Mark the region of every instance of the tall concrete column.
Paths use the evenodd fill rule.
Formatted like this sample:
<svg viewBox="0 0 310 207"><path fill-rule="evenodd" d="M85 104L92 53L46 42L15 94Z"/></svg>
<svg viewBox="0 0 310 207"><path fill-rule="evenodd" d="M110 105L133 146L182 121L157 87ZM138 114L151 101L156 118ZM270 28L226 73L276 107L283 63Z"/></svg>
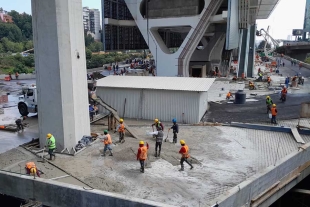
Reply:
<svg viewBox="0 0 310 207"><path fill-rule="evenodd" d="M242 73L246 73L247 71L248 52L247 44L248 42L248 29L241 29L240 39L239 43L239 47L238 64L238 77L241 77Z"/></svg>
<svg viewBox="0 0 310 207"><path fill-rule="evenodd" d="M86 72L84 37L82 14L82 0L32 0L33 29L35 56L35 60L37 76L39 128L40 140L41 148L45 143L47 133L52 133L55 137L58 150L66 149L71 150L82 136L90 134L90 129L88 107L88 98Z"/></svg>
<svg viewBox="0 0 310 207"><path fill-rule="evenodd" d="M247 71L247 77L253 77L254 66L255 60L255 48L256 30L256 25L253 25L249 27L249 34L248 38L249 42L248 62Z"/></svg>

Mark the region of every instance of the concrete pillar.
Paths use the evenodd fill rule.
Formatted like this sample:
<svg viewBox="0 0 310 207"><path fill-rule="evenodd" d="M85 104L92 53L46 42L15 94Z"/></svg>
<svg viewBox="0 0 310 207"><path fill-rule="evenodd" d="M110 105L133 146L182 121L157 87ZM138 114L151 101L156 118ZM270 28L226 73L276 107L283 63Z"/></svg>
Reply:
<svg viewBox="0 0 310 207"><path fill-rule="evenodd" d="M253 25L249 27L249 33L248 40L249 44L248 57L247 74L247 77L253 77L254 66L255 62L255 48L256 30L256 25Z"/></svg>
<svg viewBox="0 0 310 207"><path fill-rule="evenodd" d="M41 147L45 144L47 133L52 133L55 137L58 150L66 148L69 150L76 145L77 141L81 139L83 135L90 135L87 87L84 36L82 16L82 0L32 0L33 29L35 56L35 61L37 74L38 106L40 143Z"/></svg>
<svg viewBox="0 0 310 207"><path fill-rule="evenodd" d="M239 47L238 64L238 71L237 73L238 77L241 77L242 73L246 73L247 71L246 67L247 67L248 56L247 49L248 51L247 44L248 29L241 29L240 39L239 43Z"/></svg>

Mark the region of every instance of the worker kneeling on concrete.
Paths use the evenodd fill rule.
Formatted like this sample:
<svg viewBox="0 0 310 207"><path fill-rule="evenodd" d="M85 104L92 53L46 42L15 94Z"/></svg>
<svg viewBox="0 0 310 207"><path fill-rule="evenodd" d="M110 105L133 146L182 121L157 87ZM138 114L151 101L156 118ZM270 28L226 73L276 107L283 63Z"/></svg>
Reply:
<svg viewBox="0 0 310 207"><path fill-rule="evenodd" d="M120 143L124 143L125 141L124 136L125 130L125 126L123 122L125 121L122 119L120 119L120 123L118 127L119 137L119 141Z"/></svg>
<svg viewBox="0 0 310 207"><path fill-rule="evenodd" d="M54 151L56 147L56 144L55 139L53 135L49 133L48 135L47 133L47 139L46 146L44 147L48 147L48 153L50 156L49 160L53 160L52 159L53 156L55 160L55 156Z"/></svg>
<svg viewBox="0 0 310 207"><path fill-rule="evenodd" d="M37 168L34 162L27 162L25 166L26 174L29 175L33 175L35 177L36 174L39 178L40 176L40 172Z"/></svg>
<svg viewBox="0 0 310 207"><path fill-rule="evenodd" d="M103 139L104 144L104 148L102 156L105 156L106 151L108 150L110 151L110 155L108 156L113 156L111 145L112 144L112 140L110 134L108 134L108 130L104 130L104 135L105 135Z"/></svg>
<svg viewBox="0 0 310 207"><path fill-rule="evenodd" d="M17 129L19 130L23 130L24 128L23 123L22 123L26 118L26 116L23 116L22 119L20 118L15 121L16 125L17 125Z"/></svg>
<svg viewBox="0 0 310 207"><path fill-rule="evenodd" d="M189 163L187 159L190 157L189 153L189 149L184 140L180 140L181 148L179 152L181 155L182 153L181 162L180 160L181 168L179 171L184 171L184 160L191 168L189 169L193 169L193 165L190 163Z"/></svg>
<svg viewBox="0 0 310 207"><path fill-rule="evenodd" d="M145 161L147 158L147 152L149 148L148 142L146 146L144 145L144 141L140 141L139 143L139 147L137 155L137 160L139 160L141 166L140 171L140 172L144 173L144 165Z"/></svg>
<svg viewBox="0 0 310 207"><path fill-rule="evenodd" d="M233 96L230 91L229 91L226 96L226 99L229 100L231 100L229 99L233 97Z"/></svg>

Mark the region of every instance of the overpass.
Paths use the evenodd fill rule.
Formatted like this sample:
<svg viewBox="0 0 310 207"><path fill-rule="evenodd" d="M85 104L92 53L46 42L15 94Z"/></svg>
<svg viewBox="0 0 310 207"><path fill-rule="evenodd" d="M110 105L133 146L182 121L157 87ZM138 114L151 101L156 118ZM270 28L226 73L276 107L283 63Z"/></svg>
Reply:
<svg viewBox="0 0 310 207"><path fill-rule="evenodd" d="M292 57L290 58L296 59L300 61L305 61L306 58L308 53L310 53L310 42L298 42L284 41L282 46L278 48L277 47L277 52L282 53L286 55Z"/></svg>

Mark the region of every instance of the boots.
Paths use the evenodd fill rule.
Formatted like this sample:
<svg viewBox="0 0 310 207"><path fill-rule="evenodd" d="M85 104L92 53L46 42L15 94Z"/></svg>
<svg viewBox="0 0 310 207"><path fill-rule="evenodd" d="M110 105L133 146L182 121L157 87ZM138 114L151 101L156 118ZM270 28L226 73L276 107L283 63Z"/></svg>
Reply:
<svg viewBox="0 0 310 207"><path fill-rule="evenodd" d="M141 173L144 173L144 168L143 166L140 170Z"/></svg>
<svg viewBox="0 0 310 207"><path fill-rule="evenodd" d="M104 157L106 156L105 151L103 154L100 155Z"/></svg>
<svg viewBox="0 0 310 207"><path fill-rule="evenodd" d="M157 150L155 153L155 157L157 157Z"/></svg>
<svg viewBox="0 0 310 207"><path fill-rule="evenodd" d="M160 158L160 152L161 152L160 150L157 157Z"/></svg>
<svg viewBox="0 0 310 207"><path fill-rule="evenodd" d="M110 150L110 155L108 156L113 156L112 150L111 152Z"/></svg>
<svg viewBox="0 0 310 207"><path fill-rule="evenodd" d="M184 166L182 165L180 170L178 171L184 171Z"/></svg>
<svg viewBox="0 0 310 207"><path fill-rule="evenodd" d="M52 160L52 156L54 155L50 154L50 156L49 160Z"/></svg>
<svg viewBox="0 0 310 207"><path fill-rule="evenodd" d="M192 164L190 169L192 170L194 168Z"/></svg>

